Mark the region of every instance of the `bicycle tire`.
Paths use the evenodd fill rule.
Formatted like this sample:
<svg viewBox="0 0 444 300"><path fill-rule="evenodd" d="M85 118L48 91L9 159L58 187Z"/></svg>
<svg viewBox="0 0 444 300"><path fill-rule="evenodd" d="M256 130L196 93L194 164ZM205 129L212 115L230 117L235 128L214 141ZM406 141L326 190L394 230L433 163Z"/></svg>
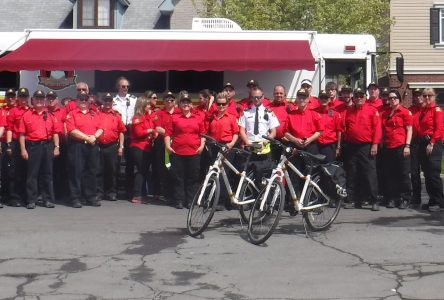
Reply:
<svg viewBox="0 0 444 300"><path fill-rule="evenodd" d="M318 204L322 205L321 207L306 211L303 211L303 216L309 228L314 231L320 231L328 229L336 218L339 212L342 203L342 199L339 195L333 199L331 199L334 203L326 203L329 201L317 191L311 184L307 190L307 193L303 201L303 206L305 207L312 206ZM320 179L320 175L313 175L312 181L319 185Z"/></svg>
<svg viewBox="0 0 444 300"><path fill-rule="evenodd" d="M239 194L239 200L240 202L245 201L256 199L259 194L259 192L257 188L251 183L247 181L246 180L243 184ZM246 224L248 224L249 220L249 212L254 202L250 202L252 203L241 205L239 205L239 211L242 221ZM252 180L253 176L254 175L252 175L248 177Z"/></svg>
<svg viewBox="0 0 444 300"><path fill-rule="evenodd" d="M248 236L251 243L258 245L265 242L272 234L278 223L283 210L285 199L285 191L282 183L276 176L270 184L269 182L270 189L266 199L264 199L266 187L262 190L254 203L249 216ZM261 203L265 200L264 209L260 210Z"/></svg>
<svg viewBox="0 0 444 300"><path fill-rule="evenodd" d="M220 192L220 185L218 177L214 174L210 176L210 177L205 187L202 185L194 197L187 215L187 226L188 234L193 237L200 235L208 226L214 214L217 205L219 200ZM198 199L202 188L205 188L200 205L198 205Z"/></svg>

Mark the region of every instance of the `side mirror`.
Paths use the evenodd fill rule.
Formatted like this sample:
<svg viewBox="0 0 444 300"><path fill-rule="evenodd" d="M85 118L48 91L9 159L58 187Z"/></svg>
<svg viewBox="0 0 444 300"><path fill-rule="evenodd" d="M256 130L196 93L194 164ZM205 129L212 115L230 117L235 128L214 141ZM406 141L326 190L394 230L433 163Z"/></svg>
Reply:
<svg viewBox="0 0 444 300"><path fill-rule="evenodd" d="M396 57L396 72L398 80L402 83L403 83L404 79L404 60L402 56L400 57Z"/></svg>

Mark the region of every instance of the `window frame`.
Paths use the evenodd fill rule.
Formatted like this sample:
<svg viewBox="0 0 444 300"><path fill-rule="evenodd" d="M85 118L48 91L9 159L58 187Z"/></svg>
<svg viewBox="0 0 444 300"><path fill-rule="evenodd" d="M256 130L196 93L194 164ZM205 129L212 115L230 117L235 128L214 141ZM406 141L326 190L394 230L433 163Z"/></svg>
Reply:
<svg viewBox="0 0 444 300"><path fill-rule="evenodd" d="M94 0L94 26L84 26L83 23L83 10L84 0L78 0L77 5L77 28L82 29L114 29L115 27L115 10L116 6L115 4L116 0L108 0L110 3L109 26L99 26L98 23L98 8L99 0Z"/></svg>

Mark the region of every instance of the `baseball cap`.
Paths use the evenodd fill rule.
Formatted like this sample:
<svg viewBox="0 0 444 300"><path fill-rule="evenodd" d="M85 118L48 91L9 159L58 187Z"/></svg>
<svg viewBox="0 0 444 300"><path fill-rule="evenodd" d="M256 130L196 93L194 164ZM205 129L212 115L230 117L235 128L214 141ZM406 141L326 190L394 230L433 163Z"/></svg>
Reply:
<svg viewBox="0 0 444 300"><path fill-rule="evenodd" d="M321 90L318 96L318 98L329 98L329 92L328 94L325 90Z"/></svg>
<svg viewBox="0 0 444 300"><path fill-rule="evenodd" d="M224 86L223 88L226 89L224 88L230 87L234 90L235 89L233 85L229 82L227 82Z"/></svg>
<svg viewBox="0 0 444 300"><path fill-rule="evenodd" d="M346 91L351 92L354 90L350 87L352 86L347 85L343 85L340 91L340 92L344 92Z"/></svg>
<svg viewBox="0 0 444 300"><path fill-rule="evenodd" d="M14 89L9 89L7 90L5 95L14 95L15 97L15 93Z"/></svg>
<svg viewBox="0 0 444 300"><path fill-rule="evenodd" d="M179 102L188 101L190 101L191 103L191 98L190 98L189 94L182 94L179 100Z"/></svg>
<svg viewBox="0 0 444 300"><path fill-rule="evenodd" d="M257 81L253 79L249 80L246 86L248 87L253 86L259 86L259 85L258 81Z"/></svg>
<svg viewBox="0 0 444 300"><path fill-rule="evenodd" d="M301 96L308 97L308 94L306 90L302 88L298 90L297 95L297 96Z"/></svg>
<svg viewBox="0 0 444 300"><path fill-rule="evenodd" d="M372 82L368 85L367 89L368 89L372 86L376 86L374 87L379 88L379 86L376 82Z"/></svg>
<svg viewBox="0 0 444 300"><path fill-rule="evenodd" d="M106 93L103 97L102 95L102 100L105 101L111 101L113 100L113 96L109 93Z"/></svg>
<svg viewBox="0 0 444 300"><path fill-rule="evenodd" d="M23 87L19 89L18 93L18 97L29 97L29 90L27 88L23 88Z"/></svg>
<svg viewBox="0 0 444 300"><path fill-rule="evenodd" d="M38 90L34 92L33 97L34 98L43 98L45 97L45 93L41 90Z"/></svg>
<svg viewBox="0 0 444 300"><path fill-rule="evenodd" d="M352 92L355 94L366 94L366 93L363 89L359 88L357 88Z"/></svg>
<svg viewBox="0 0 444 300"><path fill-rule="evenodd" d="M176 99L175 95L170 91L168 91L163 97L164 100L175 99Z"/></svg>
<svg viewBox="0 0 444 300"><path fill-rule="evenodd" d="M51 91L48 92L46 96L48 98L57 98L57 96L56 92L55 92L51 90Z"/></svg>
<svg viewBox="0 0 444 300"><path fill-rule="evenodd" d="M305 84L307 84L311 86L312 86L312 84L311 80L307 79L303 79L301 83L301 86Z"/></svg>
<svg viewBox="0 0 444 300"><path fill-rule="evenodd" d="M412 91L412 95L415 95L422 94L422 89L418 88L417 88Z"/></svg>
<svg viewBox="0 0 444 300"><path fill-rule="evenodd" d="M381 95L389 95L390 91L390 89L386 87L381 90Z"/></svg>

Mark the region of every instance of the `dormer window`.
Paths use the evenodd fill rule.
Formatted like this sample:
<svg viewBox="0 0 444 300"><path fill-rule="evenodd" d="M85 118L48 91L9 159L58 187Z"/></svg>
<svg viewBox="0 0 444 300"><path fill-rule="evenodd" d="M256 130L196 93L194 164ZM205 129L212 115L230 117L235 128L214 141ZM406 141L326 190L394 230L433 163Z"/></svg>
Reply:
<svg viewBox="0 0 444 300"><path fill-rule="evenodd" d="M78 17L77 28L91 28L110 29L114 28L114 10L115 0L78 0Z"/></svg>

